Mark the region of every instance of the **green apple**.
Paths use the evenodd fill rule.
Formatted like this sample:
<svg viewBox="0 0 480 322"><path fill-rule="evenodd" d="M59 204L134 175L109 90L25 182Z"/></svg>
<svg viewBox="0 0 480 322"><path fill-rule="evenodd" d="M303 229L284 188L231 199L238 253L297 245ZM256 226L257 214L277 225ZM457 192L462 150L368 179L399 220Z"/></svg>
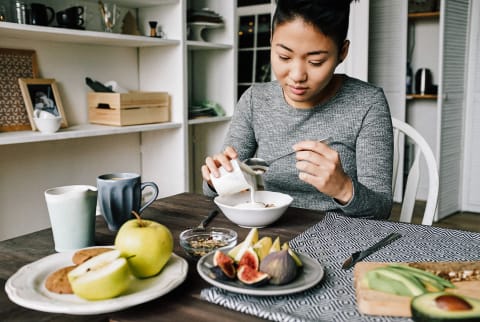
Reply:
<svg viewBox="0 0 480 322"><path fill-rule="evenodd" d="M126 258L121 257L120 251L116 250L112 250L93 257L69 272L67 276L75 295L88 300L101 300L115 297L126 291L130 284L132 278Z"/></svg>
<svg viewBox="0 0 480 322"><path fill-rule="evenodd" d="M126 258L133 274L138 278L145 278L153 276L159 273L168 261L173 251L173 238L169 229L163 225L154 221L141 219L135 212L137 219L133 219L126 222L121 226L115 239L115 248L121 251L122 256Z"/></svg>

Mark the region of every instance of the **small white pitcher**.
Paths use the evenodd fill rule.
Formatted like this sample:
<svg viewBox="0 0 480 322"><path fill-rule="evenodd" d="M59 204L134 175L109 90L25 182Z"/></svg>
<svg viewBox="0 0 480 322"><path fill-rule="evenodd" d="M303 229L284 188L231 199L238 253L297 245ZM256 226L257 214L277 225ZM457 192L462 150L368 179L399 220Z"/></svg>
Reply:
<svg viewBox="0 0 480 322"><path fill-rule="evenodd" d="M230 161L234 171L229 172L222 167L219 168L220 173L220 177L217 178L211 175L211 180L214 187L217 192L220 196L225 195L233 194L247 189L256 189L255 177L255 173L249 167L235 159Z"/></svg>

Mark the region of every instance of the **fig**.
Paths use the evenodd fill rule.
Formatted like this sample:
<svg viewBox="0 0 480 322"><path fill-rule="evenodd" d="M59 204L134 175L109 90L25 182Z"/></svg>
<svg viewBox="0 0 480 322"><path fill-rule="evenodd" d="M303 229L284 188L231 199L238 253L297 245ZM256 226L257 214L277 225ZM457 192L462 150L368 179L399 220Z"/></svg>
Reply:
<svg viewBox="0 0 480 322"><path fill-rule="evenodd" d="M236 270L233 266L233 270L228 266L214 266L209 268L209 276L213 279L224 281L229 281L235 279L236 274ZM232 276L231 274L233 274L233 278Z"/></svg>
<svg viewBox="0 0 480 322"><path fill-rule="evenodd" d="M233 259L219 250L214 253L213 262L214 266L210 270L212 278L217 279L224 280L228 280L235 279L236 271Z"/></svg>
<svg viewBox="0 0 480 322"><path fill-rule="evenodd" d="M231 257L219 250L216 250L213 257L213 264L214 266L218 266L222 264L228 263L233 265L234 263L233 259Z"/></svg>
<svg viewBox="0 0 480 322"><path fill-rule="evenodd" d="M238 266L248 266L257 271L259 270L260 261L258 256L254 249L252 247L248 247L240 259L238 263Z"/></svg>
<svg viewBox="0 0 480 322"><path fill-rule="evenodd" d="M294 260L290 255L287 250L282 250L270 254L266 256L260 264L260 271L266 273L270 276L269 284L280 285L286 284L294 279L297 275L297 265Z"/></svg>
<svg viewBox="0 0 480 322"><path fill-rule="evenodd" d="M239 281L246 285L253 286L260 286L265 284L269 281L270 277L269 275L263 272L256 270L251 267L247 265L243 265L238 268L237 273L237 277Z"/></svg>

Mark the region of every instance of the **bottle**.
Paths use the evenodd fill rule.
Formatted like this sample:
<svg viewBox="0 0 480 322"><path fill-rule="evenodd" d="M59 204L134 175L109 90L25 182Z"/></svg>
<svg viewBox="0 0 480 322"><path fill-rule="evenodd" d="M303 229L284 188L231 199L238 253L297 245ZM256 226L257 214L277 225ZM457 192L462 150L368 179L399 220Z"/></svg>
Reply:
<svg viewBox="0 0 480 322"><path fill-rule="evenodd" d="M26 7L25 3L17 0L15 3L16 21L17 23L22 24L26 24Z"/></svg>

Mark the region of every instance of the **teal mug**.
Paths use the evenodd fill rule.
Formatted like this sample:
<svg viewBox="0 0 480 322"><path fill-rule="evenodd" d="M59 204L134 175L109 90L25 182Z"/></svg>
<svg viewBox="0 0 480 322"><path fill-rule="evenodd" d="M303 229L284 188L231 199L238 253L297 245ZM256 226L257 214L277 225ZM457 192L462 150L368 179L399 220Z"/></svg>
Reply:
<svg viewBox="0 0 480 322"><path fill-rule="evenodd" d="M108 226L109 230L114 231L118 231L121 226L127 221L133 218L132 210L139 214L152 203L156 200L159 192L158 187L154 182L142 182L140 174L132 173L111 173L102 175L97 178L98 199L100 210ZM153 192L152 197L146 200L142 206L142 191L149 186Z"/></svg>

